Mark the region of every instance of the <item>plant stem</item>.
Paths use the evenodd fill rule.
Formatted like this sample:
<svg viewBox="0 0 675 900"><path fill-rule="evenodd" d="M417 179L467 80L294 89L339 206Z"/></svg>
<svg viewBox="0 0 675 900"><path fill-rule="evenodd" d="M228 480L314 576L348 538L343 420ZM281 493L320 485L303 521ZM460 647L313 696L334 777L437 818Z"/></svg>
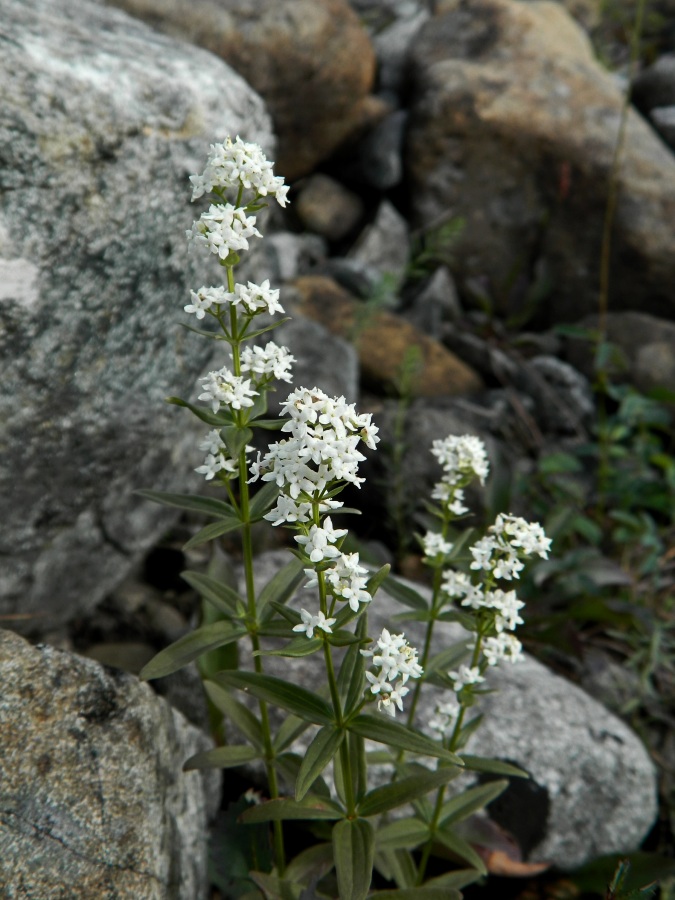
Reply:
<svg viewBox="0 0 675 900"><path fill-rule="evenodd" d="M598 398L598 441L599 447L598 470L598 512L602 516L606 505L610 466L609 458L610 446L607 423L606 392L609 379L607 364L602 358L601 347L606 341L611 259L612 232L619 195L619 176L630 107L630 85L639 57L646 0L638 0L631 38L631 47L627 83L622 106L618 133L609 175L608 194L603 225L600 266L600 284L598 300L598 330L596 342L596 371Z"/></svg>

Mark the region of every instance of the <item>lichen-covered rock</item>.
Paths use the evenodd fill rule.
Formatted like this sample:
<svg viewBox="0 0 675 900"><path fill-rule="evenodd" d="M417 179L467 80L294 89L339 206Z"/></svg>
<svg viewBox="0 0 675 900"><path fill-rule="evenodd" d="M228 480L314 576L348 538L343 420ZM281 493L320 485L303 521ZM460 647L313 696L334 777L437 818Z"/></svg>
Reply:
<svg viewBox="0 0 675 900"><path fill-rule="evenodd" d="M382 108L370 94L375 74L375 55L367 35L346 0L169 0L110 0L115 4L164 32L193 42L226 60L263 97L272 116L279 141L277 167L289 180L309 173L353 133L381 114Z"/></svg>
<svg viewBox="0 0 675 900"><path fill-rule="evenodd" d="M169 467L180 459L180 477L185 477L185 451L196 438L191 418L163 404L166 395L189 395L214 347L177 327L189 290L220 274L196 253L188 258L185 233L194 218L187 175L203 168L209 142L239 132L271 149L273 141L262 102L236 73L207 53L158 35L122 12L84 0L5 0L2 5L3 52L0 56L0 342L0 490L4 510L0 526L0 615L20 613L34 630L53 628L96 604L165 529L173 516L160 506L132 499L134 488L182 487Z"/></svg>
<svg viewBox="0 0 675 900"><path fill-rule="evenodd" d="M0 762L0 882L5 900L33 897L42 900L141 900L201 900L207 893L207 821L217 811L220 773L181 772L186 758L209 747L209 740L152 690L132 676L47 646L33 646L17 635L3 630L0 634Z"/></svg>
<svg viewBox="0 0 675 900"><path fill-rule="evenodd" d="M437 3L438 12L419 32L410 51L414 86L406 159L411 180L410 192L418 225L427 225L447 216L464 219L464 228L457 246L456 269L463 279L481 278L498 312L522 311L523 297L547 286L546 300L536 309L542 321L571 321L597 308L602 237L610 174L619 132L623 97L616 80L595 61L589 39L558 3L509 0ZM675 312L675 158L640 116L630 110L618 178L618 200L612 229L611 309L634 309L669 316ZM522 290L512 291L516 275Z"/></svg>

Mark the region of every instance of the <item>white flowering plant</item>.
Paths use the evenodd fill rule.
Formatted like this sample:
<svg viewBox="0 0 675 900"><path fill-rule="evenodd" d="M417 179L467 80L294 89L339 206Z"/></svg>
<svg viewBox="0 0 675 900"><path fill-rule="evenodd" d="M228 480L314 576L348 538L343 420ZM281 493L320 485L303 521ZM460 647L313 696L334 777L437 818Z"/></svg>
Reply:
<svg viewBox="0 0 675 900"><path fill-rule="evenodd" d="M519 776L515 767L466 755L462 750L476 723L464 721L491 665L518 659L522 648L514 634L523 604L499 583L516 580L528 556L548 554L548 541L539 527L512 516L500 515L485 537L471 545L462 570L461 541L451 540L450 529L466 512L463 492L474 478L484 482L489 467L483 443L473 436L450 437L431 448L444 472L432 495L441 529L419 537L425 560L433 573L431 600L388 575L388 566L371 573L357 554L343 549L348 530L338 527L338 516L347 511L338 496L347 485L361 486L362 445L375 451L379 438L370 414L361 414L343 397L331 398L318 387L292 389L276 418L267 418L267 395L277 382L290 382L294 359L287 348L257 339L278 326L269 317L285 312L271 284L236 283L234 270L252 238L261 238L256 213L272 198L285 207L288 189L260 149L238 138L213 145L203 174L192 176L193 201L210 194L212 202L188 232L189 240L201 251L218 257L226 284L192 291L185 312L198 320L214 319L218 331L190 329L230 346L225 364L201 378L197 405L172 397L170 402L187 408L209 428L198 448L206 457L195 469L222 497L141 491L147 497L212 519L188 542L191 547L240 531L245 591L198 571L183 574L214 612L200 627L159 653L141 673L147 679L168 675L218 649L247 642L252 669L235 667L209 673L204 683L209 700L246 743L228 743L189 759L185 768L236 767L260 761L266 769L269 800L253 805L240 816L243 823L272 823L274 867L271 872L251 871L250 880L265 897L298 897L324 878L327 892L355 900L372 895L374 868L397 888L374 892L378 897L407 896L424 884L428 896L461 897L458 889L486 872L481 856L455 830L455 824L497 797L507 782L492 782L446 798L446 786L466 768ZM256 584L251 527L261 520L292 531L291 559L262 589ZM368 633L367 612L380 586L409 610L409 617L427 623L421 655L402 634L386 628L374 640ZM323 662L322 684L313 689L265 673L266 656L307 657L316 653ZM289 862L286 857L283 824L298 819L309 822L320 842ZM435 622L459 619L472 638L434 655L431 650ZM421 685L430 682L446 691L425 733L414 726ZM462 872L426 879L427 862L435 844L447 848L466 865ZM366 741L385 747L372 760L391 763L390 783L371 785ZM293 607L292 596L303 581L316 597L311 609ZM255 431L281 433L265 452L255 450ZM311 737L303 756L294 752L293 744L306 733ZM270 705L286 714L280 727L273 729ZM258 715L254 714L237 692L256 699Z"/></svg>

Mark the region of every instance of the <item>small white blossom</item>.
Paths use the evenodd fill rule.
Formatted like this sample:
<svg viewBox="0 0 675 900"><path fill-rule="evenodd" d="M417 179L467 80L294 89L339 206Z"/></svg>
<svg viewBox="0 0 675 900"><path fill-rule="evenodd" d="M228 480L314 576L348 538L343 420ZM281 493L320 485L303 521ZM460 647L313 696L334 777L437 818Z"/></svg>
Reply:
<svg viewBox="0 0 675 900"><path fill-rule="evenodd" d="M484 443L477 437L470 435L459 436L451 435L442 440L435 440L432 445L432 453L438 459L444 470L444 481L454 485L461 477L470 478L476 476L483 485L489 471L489 464Z"/></svg>
<svg viewBox="0 0 675 900"><path fill-rule="evenodd" d="M425 559L429 560L433 560L440 556L447 556L453 548L453 544L445 540L441 534L436 532L427 532L422 538L422 545Z"/></svg>
<svg viewBox="0 0 675 900"><path fill-rule="evenodd" d="M225 189L242 187L255 191L257 196L273 195L282 207L286 206L288 189L282 177L273 175L273 162L267 160L260 146L254 143L244 142L238 135L233 142L229 136L224 142L211 145L206 167L202 174L189 176L193 189L192 201L215 188Z"/></svg>
<svg viewBox="0 0 675 900"><path fill-rule="evenodd" d="M372 657L373 665L382 670L383 677L390 681L400 676L404 684L410 677L418 679L424 672L417 660L417 650L410 646L406 640L404 634L391 634L387 629L383 629L381 635L377 640L375 650L360 650L361 654L365 657Z"/></svg>
<svg viewBox="0 0 675 900"><path fill-rule="evenodd" d="M206 312L210 311L213 306L222 306L228 304L233 296L222 287L207 287L203 286L196 292L190 291L192 303L184 307L184 311L188 313L194 313L198 319L204 318Z"/></svg>
<svg viewBox="0 0 675 900"><path fill-rule="evenodd" d="M241 352L241 369L245 372L251 372L262 377L271 376L278 380L292 381L291 371L292 363L296 361L286 347L279 346L273 342L268 342L264 348L257 346L247 346Z"/></svg>
<svg viewBox="0 0 675 900"><path fill-rule="evenodd" d="M324 519L323 526L312 525L307 535L297 535L293 538L303 546L311 562L316 563L340 556L340 552L337 547L333 546L336 541L347 534L347 529L334 529L330 517Z"/></svg>
<svg viewBox="0 0 675 900"><path fill-rule="evenodd" d="M482 651L489 666L497 665L501 660L505 659L513 663L522 660L522 644L513 634L501 633L496 636L485 638L482 645Z"/></svg>
<svg viewBox="0 0 675 900"><path fill-rule="evenodd" d="M269 279L266 279L259 285L249 281L246 285L236 283L234 297L231 302L235 306L241 304L248 313L255 314L265 312L271 315L285 312L279 301L279 289L271 289Z"/></svg>
<svg viewBox="0 0 675 900"><path fill-rule="evenodd" d="M255 227L256 217L252 216L247 217L244 210L240 208L236 208L230 204L224 205L211 205L208 212L203 213L198 221L194 222L192 228L187 233L188 239L193 241L198 245L206 247L210 252L218 255L220 259L225 260L231 252L249 249L248 238L254 236L263 237Z"/></svg>
<svg viewBox="0 0 675 900"><path fill-rule="evenodd" d="M305 632L308 638L314 637L314 630L317 628L327 633L332 633L332 625L336 623L336 618L327 618L321 610L317 615L313 615L301 608L301 616L302 622L292 628L293 632Z"/></svg>
<svg viewBox="0 0 675 900"><path fill-rule="evenodd" d="M275 505L263 518L271 522L275 526L288 523L305 523L311 520L312 505L308 502L297 502L290 497L284 494L280 494Z"/></svg>
<svg viewBox="0 0 675 900"><path fill-rule="evenodd" d="M451 700L437 704L434 716L429 720L428 725L430 729L437 732L443 737L453 728L458 715L460 708L455 698Z"/></svg>
<svg viewBox="0 0 675 900"><path fill-rule="evenodd" d="M236 376L226 368L217 371L211 372L201 380L204 388L203 393L199 395L199 399L207 401L211 404L212 411L216 413L222 403L235 409L252 406L257 392L251 388L251 381L240 376Z"/></svg>
<svg viewBox="0 0 675 900"><path fill-rule="evenodd" d="M368 579L366 569L360 565L359 553L340 554L331 567L325 570L325 578L330 591L337 597L348 602L349 606L354 612L358 611L360 603L370 602L372 598L366 587Z"/></svg>
<svg viewBox="0 0 675 900"><path fill-rule="evenodd" d="M453 680L453 690L458 693L466 686L480 683L486 680L481 675L478 666L470 667L464 664L461 664L458 671L452 671L448 672L449 677Z"/></svg>
<svg viewBox="0 0 675 900"><path fill-rule="evenodd" d="M526 556L536 554L543 558L548 558L551 541L545 534L543 529L539 523L529 523L522 518L504 514L499 514L496 519L494 525L490 527L489 531L497 535L501 535L508 544Z"/></svg>

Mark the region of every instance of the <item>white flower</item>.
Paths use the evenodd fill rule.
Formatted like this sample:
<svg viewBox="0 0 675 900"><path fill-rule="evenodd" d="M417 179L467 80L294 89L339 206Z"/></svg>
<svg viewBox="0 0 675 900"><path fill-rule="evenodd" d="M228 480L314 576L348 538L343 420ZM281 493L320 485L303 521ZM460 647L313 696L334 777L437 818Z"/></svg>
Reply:
<svg viewBox="0 0 675 900"><path fill-rule="evenodd" d="M453 680L453 691L460 692L465 686L480 683L486 680L481 675L478 667L470 667L464 664L461 664L458 671L452 671L448 672L449 677Z"/></svg>
<svg viewBox="0 0 675 900"><path fill-rule="evenodd" d="M212 145L205 170L201 175L193 175L189 177L193 187L193 201L216 188L226 189L242 187L255 191L257 196L273 195L282 207L286 205L288 188L284 183L283 178L273 174L273 162L267 160L260 146L254 143L243 142L238 135L233 142L229 136L224 142Z"/></svg>
<svg viewBox="0 0 675 900"><path fill-rule="evenodd" d="M284 494L280 494L277 500L277 504L263 517L275 526L287 523L305 523L311 520L312 505L308 502L297 502L290 497Z"/></svg>
<svg viewBox="0 0 675 900"><path fill-rule="evenodd" d="M293 632L305 632L308 638L312 638L314 634L314 630L317 628L327 633L332 633L332 625L336 623L336 618L327 618L321 610L316 616L312 615L304 609L301 609L301 614L302 622L292 628Z"/></svg>
<svg viewBox="0 0 675 900"><path fill-rule="evenodd" d="M236 306L240 304L250 313L255 314L265 312L270 314L283 313L284 309L279 302L279 289L271 289L269 279L265 279L260 285L250 282L245 286L239 283L235 284L235 292L232 304Z"/></svg>
<svg viewBox="0 0 675 900"><path fill-rule="evenodd" d="M372 657L373 665L377 668L381 668L383 677L388 681L392 680L400 676L404 684L410 677L417 678L423 674L423 670L417 660L417 650L409 645L405 638L404 634L392 634L384 628L376 643L377 650L360 650L361 654L365 657Z"/></svg>
<svg viewBox="0 0 675 900"><path fill-rule="evenodd" d="M382 710L392 717L395 717L395 710L403 711L402 698L409 692L409 688L404 685L403 681L399 681L388 693L381 693L378 699L378 709Z"/></svg>
<svg viewBox="0 0 675 900"><path fill-rule="evenodd" d="M241 352L241 371L250 372L262 376L271 376L277 379L289 382L293 380L290 374L292 363L296 361L286 347L279 346L272 342L268 342L264 348L257 346L247 346Z"/></svg>
<svg viewBox="0 0 675 900"><path fill-rule="evenodd" d="M255 216L247 217L243 209L234 207L230 203L223 205L211 205L208 212L203 213L198 221L194 222L191 230L187 232L188 240L194 240L196 244L204 246L211 252L218 255L220 259L225 260L231 252L249 249L248 238L254 236L263 237L255 227Z"/></svg>
<svg viewBox="0 0 675 900"><path fill-rule="evenodd" d="M205 312L210 311L214 305L219 306L225 305L230 302L233 294L229 293L222 287L207 287L203 286L196 292L190 291L192 303L184 307L185 312L194 313L198 319L204 318Z"/></svg>
<svg viewBox="0 0 675 900"><path fill-rule="evenodd" d="M486 596L486 604L497 611L495 622L495 626L499 632L505 630L514 631L518 624L523 624L523 620L519 613L525 604L518 599L515 591L511 591L505 592L499 589L489 592Z"/></svg>
<svg viewBox="0 0 675 900"><path fill-rule="evenodd" d="M307 535L297 535L293 538L303 546L311 562L316 563L340 556L340 551L332 544L336 541L347 534L347 529L333 529L331 518L327 517L323 523L323 527L312 525Z"/></svg>
<svg viewBox="0 0 675 900"><path fill-rule="evenodd" d="M455 517L459 517L469 512L468 507L464 506L464 490L453 483L441 479L434 487L431 494L431 498L439 501L443 507Z"/></svg>
<svg viewBox="0 0 675 900"><path fill-rule="evenodd" d="M459 712L460 708L455 698L451 700L437 704L435 711L435 715L428 721L428 727L433 730L444 736L453 728Z"/></svg>
<svg viewBox="0 0 675 900"><path fill-rule="evenodd" d="M483 570L490 571L493 565L492 556L497 546L495 540L489 536L485 536L470 547L470 553L474 558L469 567L473 570Z"/></svg>
<svg viewBox="0 0 675 900"><path fill-rule="evenodd" d="M211 372L201 380L204 388L203 393L199 395L199 399L208 401L215 414L222 403L235 409L252 406L257 392L251 388L251 381L240 376L236 376L226 368L217 371Z"/></svg>
<svg viewBox="0 0 675 900"><path fill-rule="evenodd" d="M453 548L453 544L445 540L441 534L436 532L427 532L422 538L422 545L425 559L429 560L433 560L440 556L447 556Z"/></svg>
<svg viewBox="0 0 675 900"><path fill-rule="evenodd" d="M525 556L536 554L543 558L548 558L548 553L550 549L551 540L547 538L543 529L539 523L529 523L522 518L504 514L499 514L496 519L494 525L490 527L489 531L497 535L501 535L507 543Z"/></svg>
<svg viewBox="0 0 675 900"><path fill-rule="evenodd" d="M513 635L505 633L501 633L496 636L485 638L482 645L482 651L489 666L493 666L497 664L503 659L507 659L513 663L522 660L522 643Z"/></svg>
<svg viewBox="0 0 675 900"><path fill-rule="evenodd" d="M356 613L359 608L359 603L366 603L371 601L372 597L366 588L367 582L367 569L361 566L358 552L350 554L340 554L331 567L325 570L325 578L331 592L336 596L348 602L351 609Z"/></svg>
<svg viewBox="0 0 675 900"><path fill-rule="evenodd" d="M443 440L435 440L432 445L432 452L440 462L444 470L444 481L454 485L461 478L477 477L483 485L489 471L489 464L484 443L477 437L471 435L457 436L451 435Z"/></svg>
<svg viewBox="0 0 675 900"><path fill-rule="evenodd" d="M217 429L213 429L207 434L205 439L199 446L200 450L214 455L220 453L220 451L226 449L226 446Z"/></svg>

